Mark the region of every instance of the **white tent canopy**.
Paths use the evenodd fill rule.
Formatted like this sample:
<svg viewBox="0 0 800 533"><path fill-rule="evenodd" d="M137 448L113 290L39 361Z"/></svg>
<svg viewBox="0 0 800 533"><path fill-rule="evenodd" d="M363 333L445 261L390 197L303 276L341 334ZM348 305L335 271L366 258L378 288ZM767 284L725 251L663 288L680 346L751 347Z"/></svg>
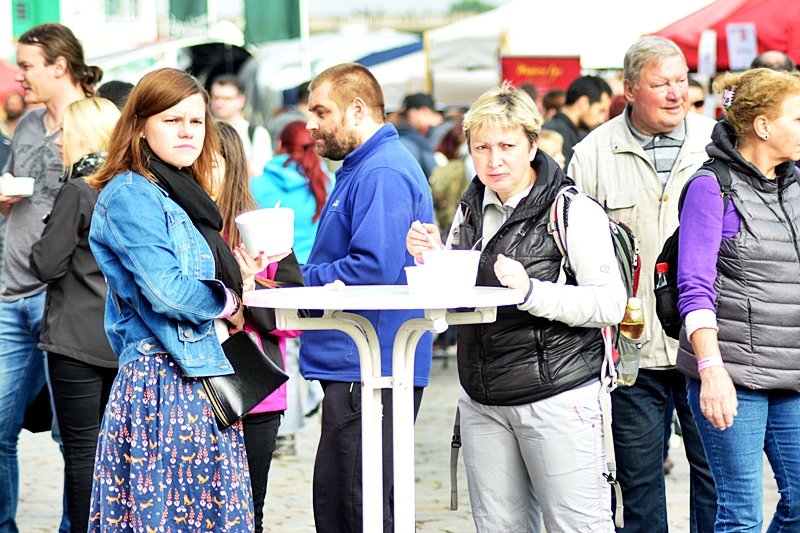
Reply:
<svg viewBox="0 0 800 533"><path fill-rule="evenodd" d="M657 8L637 0L609 0L601 1L569 0L552 1L544 0L516 0L484 13L426 32L427 48L435 98L442 103L467 104L488 87L483 83L492 75L495 84L499 81L499 58L501 54L511 56L579 57L584 70L621 69L625 51L640 36L657 30L708 4L712 0L676 0L659 4ZM465 77L480 80L481 87L465 86ZM459 91L454 88L456 82L464 89Z"/></svg>
<svg viewBox="0 0 800 533"><path fill-rule="evenodd" d="M265 120L275 108L281 105L282 92L296 86L329 67L344 62L359 61L368 56L394 50L397 54L390 54L392 59L374 61L367 66L382 86L386 106L390 109L398 107L405 93L421 91L424 84L425 60L419 35L387 29L372 31L356 26L346 26L338 31L311 35L308 49L311 72L304 70L301 59L301 41L297 39L267 43L256 48L253 59L245 64L239 74L253 92L251 102L260 102L261 108L254 104L254 112L263 114Z"/></svg>

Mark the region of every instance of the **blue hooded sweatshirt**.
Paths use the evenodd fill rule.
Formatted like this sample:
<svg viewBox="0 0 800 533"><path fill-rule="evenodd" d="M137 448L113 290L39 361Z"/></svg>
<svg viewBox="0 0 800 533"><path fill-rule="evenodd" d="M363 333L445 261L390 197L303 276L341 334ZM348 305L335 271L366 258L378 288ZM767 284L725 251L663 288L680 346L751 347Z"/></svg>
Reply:
<svg viewBox="0 0 800 533"><path fill-rule="evenodd" d="M250 184L251 192L258 207L263 208L273 207L277 201L281 200L281 206L294 209L294 233L295 239L293 249L299 263L307 263L318 228L318 221L312 221L316 208L316 201L309 187L308 178L301 174L296 163L291 161L286 167L287 154L282 154L274 157L266 164L262 174L251 178Z"/></svg>
<svg viewBox="0 0 800 533"><path fill-rule="evenodd" d="M342 167L336 173L336 183L321 214L318 232L307 264L302 266L306 286L321 286L339 279L347 285L404 285L406 281L404 267L414 265L414 258L406 251L405 238L412 221L433 222L433 208L430 189L418 163L401 144L395 127L387 123L363 144L345 157ZM304 378L344 382L360 382L359 354L353 341L343 332L323 330L303 332L300 356L300 368ZM373 324L380 341L383 377L390 375L393 343L398 329L407 320L424 316L421 310L402 311L358 311ZM422 387L428 384L431 360L431 335L427 332L420 341L416 351L414 385Z"/></svg>

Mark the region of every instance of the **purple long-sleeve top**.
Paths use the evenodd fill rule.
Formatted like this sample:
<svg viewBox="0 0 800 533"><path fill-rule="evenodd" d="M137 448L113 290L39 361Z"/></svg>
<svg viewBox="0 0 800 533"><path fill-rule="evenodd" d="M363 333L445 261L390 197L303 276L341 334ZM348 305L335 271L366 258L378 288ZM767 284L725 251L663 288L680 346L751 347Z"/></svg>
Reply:
<svg viewBox="0 0 800 533"><path fill-rule="evenodd" d="M714 286L717 275L717 258L722 239L732 237L739 232L740 218L730 197L723 217L723 201L720 191L720 186L715 176L698 176L691 182L685 196L680 218L678 273L679 303L680 314L685 319L690 312L701 310L708 310L715 314L717 296Z"/></svg>

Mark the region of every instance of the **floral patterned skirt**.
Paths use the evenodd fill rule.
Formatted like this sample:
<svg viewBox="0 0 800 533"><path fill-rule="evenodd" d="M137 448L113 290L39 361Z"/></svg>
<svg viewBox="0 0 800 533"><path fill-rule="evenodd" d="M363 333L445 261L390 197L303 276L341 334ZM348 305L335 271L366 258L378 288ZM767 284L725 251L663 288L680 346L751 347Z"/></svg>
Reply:
<svg viewBox="0 0 800 533"><path fill-rule="evenodd" d="M147 533L189 531L237 532L253 530L253 503L241 422L223 431L219 430L200 380L185 377L169 355L146 356L126 364L120 371L113 385L103 420L97 447L89 526L89 532L130 531Z"/></svg>

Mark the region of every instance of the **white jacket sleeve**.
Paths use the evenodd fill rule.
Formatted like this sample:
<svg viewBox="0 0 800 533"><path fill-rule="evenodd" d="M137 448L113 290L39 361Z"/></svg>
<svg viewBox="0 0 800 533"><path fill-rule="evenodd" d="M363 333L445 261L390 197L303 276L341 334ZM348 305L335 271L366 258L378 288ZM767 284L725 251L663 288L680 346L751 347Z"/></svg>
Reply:
<svg viewBox="0 0 800 533"><path fill-rule="evenodd" d="M569 225L567 231L567 248L571 265L577 279L577 286L563 284L563 271L558 283L532 279L532 286L529 297L517 307L534 315L580 327L602 327L618 323L623 317L627 300L626 291L622 281L610 234L607 216L601 207L586 195L578 195L572 199L569 209Z"/></svg>

